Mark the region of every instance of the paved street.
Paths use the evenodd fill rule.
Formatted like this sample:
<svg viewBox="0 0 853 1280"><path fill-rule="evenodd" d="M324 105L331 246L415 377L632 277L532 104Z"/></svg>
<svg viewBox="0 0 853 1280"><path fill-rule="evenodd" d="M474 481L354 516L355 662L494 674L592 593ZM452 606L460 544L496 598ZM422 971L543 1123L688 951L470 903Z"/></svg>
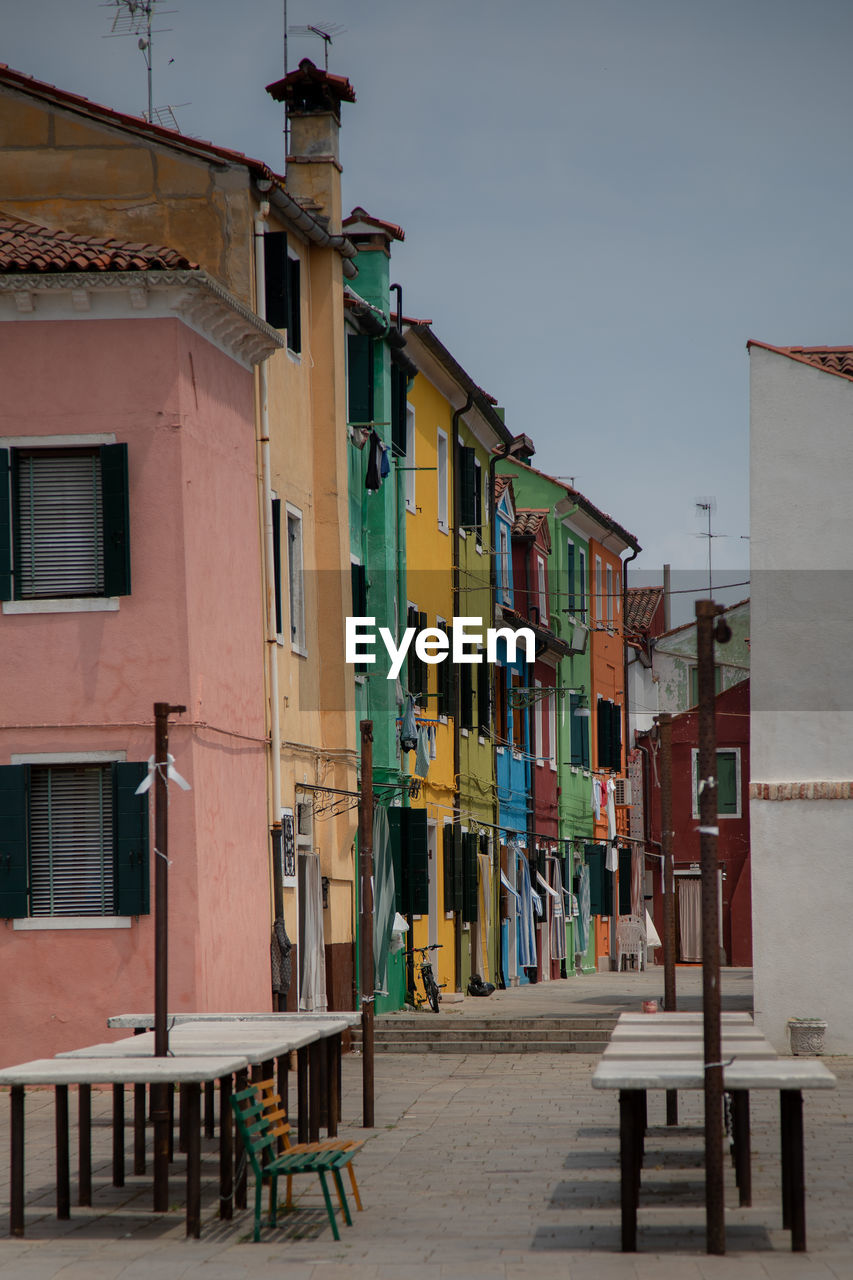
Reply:
<svg viewBox="0 0 853 1280"><path fill-rule="evenodd" d="M256 1244L251 1243L251 1213L240 1214L225 1228L215 1216L216 1144L207 1141L203 1239L193 1243L184 1239L182 1171L178 1161L173 1182L174 1210L160 1219L150 1212L150 1183L130 1177L123 1191L110 1187L110 1094L97 1093L93 1137L96 1174L94 1210L72 1207L72 1221L58 1224L54 1211L52 1093L34 1090L27 1100L27 1239L0 1239L0 1276L24 1280L231 1280L287 1276L287 1280L462 1280L531 1280L537 1278L670 1280L853 1277L853 1059L827 1060L840 1082L836 1092L805 1096L809 1255L792 1256L781 1223L778 1184L778 1121L769 1097L753 1094L754 1204L739 1210L732 1175L727 1169L727 1258L708 1258L703 1251L704 1205L701 1175L701 1099L682 1093L680 1131L663 1129L663 1098L653 1097L640 1217L640 1255L619 1255L619 1200L616 1096L593 1091L589 1084L597 1059L589 1055L559 1054L448 1056L428 1054L376 1057L376 1129L356 1163L365 1210L335 1244L313 1184L301 1179L298 1210ZM588 978L502 995L494 1010L528 999L526 1008L540 1013L591 998L606 1000L606 987L619 984L610 1001L659 994L660 973ZM350 1056L344 1060L344 1130L360 1137L361 1060ZM8 1101L0 1097L0 1203L4 1230L8 1200ZM732 1007L749 976L728 975L724 1002ZM686 1001L699 976L678 973Z"/></svg>

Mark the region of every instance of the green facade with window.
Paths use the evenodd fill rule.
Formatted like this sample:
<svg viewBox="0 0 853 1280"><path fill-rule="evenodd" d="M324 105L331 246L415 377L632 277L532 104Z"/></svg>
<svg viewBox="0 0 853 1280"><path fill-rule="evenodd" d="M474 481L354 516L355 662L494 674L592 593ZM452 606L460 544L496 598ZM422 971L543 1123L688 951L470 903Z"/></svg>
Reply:
<svg viewBox="0 0 853 1280"><path fill-rule="evenodd" d="M554 633L570 647L570 652L558 661L555 683L557 688L556 747L559 792L558 831L565 857L562 871L564 887L576 893L576 875L593 832L591 800L590 718L577 712L589 711L591 690L588 583L589 545L572 520L572 491L558 481L515 459L498 462L497 472L511 477L518 508L547 509L551 551L548 569L549 589L549 615ZM576 929L567 913L566 972L575 973ZM590 942L581 964L584 972L595 968L593 930L590 926ZM554 511L559 504L564 514Z"/></svg>

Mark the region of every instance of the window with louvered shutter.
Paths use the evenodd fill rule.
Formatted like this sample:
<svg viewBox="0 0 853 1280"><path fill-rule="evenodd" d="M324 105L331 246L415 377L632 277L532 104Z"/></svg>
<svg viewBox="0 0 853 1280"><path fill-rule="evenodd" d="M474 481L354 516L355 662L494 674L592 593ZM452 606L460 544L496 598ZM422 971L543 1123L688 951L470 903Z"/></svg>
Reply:
<svg viewBox="0 0 853 1280"><path fill-rule="evenodd" d="M97 451L79 451L64 453L44 450L32 453L16 452L16 595L22 599L54 597L94 596L104 595L104 542L102 486L100 457Z"/></svg>
<svg viewBox="0 0 853 1280"><path fill-rule="evenodd" d="M30 872L31 916L102 916L115 914L115 888L112 775L109 766L33 766L31 772L30 811Z"/></svg>

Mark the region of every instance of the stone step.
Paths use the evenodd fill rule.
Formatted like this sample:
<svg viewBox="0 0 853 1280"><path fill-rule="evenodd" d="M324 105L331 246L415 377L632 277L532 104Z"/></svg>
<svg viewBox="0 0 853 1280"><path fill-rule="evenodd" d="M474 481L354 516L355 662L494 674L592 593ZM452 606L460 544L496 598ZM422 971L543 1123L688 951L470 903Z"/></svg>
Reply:
<svg viewBox="0 0 853 1280"><path fill-rule="evenodd" d="M448 1028L462 1032L495 1029L504 1029L508 1034L517 1030L565 1030L582 1032L595 1031L608 1034L615 1027L617 1019L613 1017L585 1017L581 1016L563 1017L536 1017L526 1018L497 1016L492 1018L424 1013L415 1015L397 1014L381 1015L375 1019L375 1030L386 1029L435 1027Z"/></svg>
<svg viewBox="0 0 853 1280"><path fill-rule="evenodd" d="M473 1054L522 1053L579 1053L599 1055L606 1049L607 1040L579 1043L570 1041L512 1040L495 1041L457 1040L436 1041L428 1040L417 1041L389 1040L384 1039L375 1041L375 1053L433 1053L467 1055Z"/></svg>
<svg viewBox="0 0 853 1280"><path fill-rule="evenodd" d="M478 1028L430 1026L413 1027L375 1027L374 1040L415 1041L429 1040L441 1042L445 1040L466 1041L512 1041L521 1042L529 1040L587 1043L607 1043L609 1036L605 1030L578 1030L562 1028L551 1028L541 1029L526 1027L509 1029L500 1027Z"/></svg>

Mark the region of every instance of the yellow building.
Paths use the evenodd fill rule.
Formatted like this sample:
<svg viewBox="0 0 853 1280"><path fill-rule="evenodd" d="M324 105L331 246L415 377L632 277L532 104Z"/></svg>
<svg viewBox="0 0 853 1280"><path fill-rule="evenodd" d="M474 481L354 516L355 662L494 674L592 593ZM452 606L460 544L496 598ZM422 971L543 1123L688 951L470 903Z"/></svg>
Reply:
<svg viewBox="0 0 853 1280"><path fill-rule="evenodd" d="M419 627L448 627L456 616L482 618L483 628L493 625L491 506L488 498L492 450L511 439L493 404L426 325L413 322L406 329L406 352L419 370L408 394L409 420L407 471L407 589L411 622L417 612ZM436 665L416 664L409 681L424 691L422 716L435 752L418 796L409 802L427 809L430 858L429 916L415 920L414 945L441 944L434 958L446 1000L455 992L464 992L473 971L494 981L498 932L499 880L493 740L491 729L491 668L485 662L475 666L455 666L448 660Z"/></svg>

